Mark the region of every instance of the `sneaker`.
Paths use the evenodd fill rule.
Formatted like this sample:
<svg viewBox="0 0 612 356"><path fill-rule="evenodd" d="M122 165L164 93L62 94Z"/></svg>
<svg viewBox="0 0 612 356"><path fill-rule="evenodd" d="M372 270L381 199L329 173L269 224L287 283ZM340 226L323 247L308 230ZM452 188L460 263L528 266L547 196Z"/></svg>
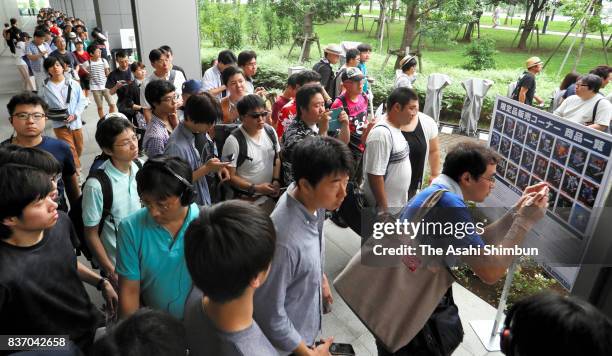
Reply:
<svg viewBox="0 0 612 356"><path fill-rule="evenodd" d="M337 211L333 211L330 220L336 225L341 228L345 228L349 227L348 223L341 217Z"/></svg>

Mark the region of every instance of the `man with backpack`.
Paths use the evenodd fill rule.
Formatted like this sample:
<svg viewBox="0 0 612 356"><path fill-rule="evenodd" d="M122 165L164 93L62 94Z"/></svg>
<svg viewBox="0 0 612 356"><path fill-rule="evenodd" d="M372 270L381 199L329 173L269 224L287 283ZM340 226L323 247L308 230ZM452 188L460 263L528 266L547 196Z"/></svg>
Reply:
<svg viewBox="0 0 612 356"><path fill-rule="evenodd" d="M141 86L141 97L140 102L144 110L143 113L148 124L153 118L152 107L145 94L146 88L150 82L157 80L166 80L171 82L176 89L176 93L179 98L182 92L182 85L186 80L182 73L176 69L172 69L170 60L166 51L161 49L153 49L149 54L150 63L154 70L143 82ZM182 103L178 101L178 106L182 106Z"/></svg>
<svg viewBox="0 0 612 356"><path fill-rule="evenodd" d="M578 78L576 85L576 95L572 95L562 102L560 106L554 111L554 114L570 121L582 124L601 131L607 132L609 124L612 119L612 105L599 91L602 85L602 79L598 76L594 74L588 74Z"/></svg>
<svg viewBox="0 0 612 356"><path fill-rule="evenodd" d="M98 126L95 136L97 142L107 159L96 169L91 171L83 187L82 210L82 218L84 229L84 236L95 263L99 265L102 272L110 279L114 286L118 287L118 277L115 271L117 248L117 230L120 222L127 216L141 208L140 199L137 192L135 176L142 164L136 162L138 155L138 140L133 125L124 117L115 116L107 117Z"/></svg>
<svg viewBox="0 0 612 356"><path fill-rule="evenodd" d="M273 127L265 123L266 118L269 113L262 98L254 94L249 94L236 103L242 124L232 132L225 142L223 149L222 158L232 159L229 164L230 182L236 192L236 196L240 199L250 201L262 207L267 213L271 213L274 207L274 198L278 197L280 190L280 160L279 155L280 147L276 133Z"/></svg>
<svg viewBox="0 0 612 356"><path fill-rule="evenodd" d="M324 57L311 68L316 72L319 73L321 77L320 82L322 86L328 94L333 95L334 91L334 82L335 76L334 70L332 66L338 63L341 55L343 54L342 48L335 44L330 44L324 48Z"/></svg>
<svg viewBox="0 0 612 356"><path fill-rule="evenodd" d="M170 136L165 149L165 155L181 158L188 163L193 172L192 178L197 194L195 201L199 206L209 206L212 202L209 187L205 176L212 172L218 172L222 181L230 178L226 167L228 163L222 162L217 158L211 158L207 160L206 147L206 133L223 114L219 103L211 93L204 93L189 97L184 108L184 120L180 122Z"/></svg>

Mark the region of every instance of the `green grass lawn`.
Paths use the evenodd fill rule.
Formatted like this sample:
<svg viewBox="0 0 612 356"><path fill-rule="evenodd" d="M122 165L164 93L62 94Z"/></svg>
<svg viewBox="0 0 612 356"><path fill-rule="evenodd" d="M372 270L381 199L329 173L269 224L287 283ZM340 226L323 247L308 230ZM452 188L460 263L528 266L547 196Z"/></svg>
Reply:
<svg viewBox="0 0 612 356"><path fill-rule="evenodd" d="M498 52L495 57L498 69L519 69L527 58L533 55L540 56L544 61L548 58L562 37L553 35L540 35L540 49L535 48L536 39L534 34L533 41L533 49L531 53L515 49L518 39L514 46L511 46L513 39L516 35L514 31L487 29L481 28L481 37L495 39ZM319 36L323 46L327 43L338 43L344 41L360 41L369 42L378 50L377 40L373 38L367 38L367 34L373 22L372 18L365 20L366 32L344 31L347 19L340 19L336 21L320 26L316 26L315 30ZM465 44L453 42L454 34L451 39L442 43L435 43L426 40L423 57L438 64L447 66L460 67L467 61L464 54ZM600 41L587 38L582 58L577 68L578 72L583 73L600 64L605 63L605 59ZM558 71L566 51L571 43L571 39L567 38L560 50L552 59L544 71L550 75L555 75ZM390 48L399 48L404 23L396 22L389 25L390 35ZM562 75L571 70L573 65L579 41L577 39L574 49L562 71ZM386 53L387 43L385 39L383 52Z"/></svg>

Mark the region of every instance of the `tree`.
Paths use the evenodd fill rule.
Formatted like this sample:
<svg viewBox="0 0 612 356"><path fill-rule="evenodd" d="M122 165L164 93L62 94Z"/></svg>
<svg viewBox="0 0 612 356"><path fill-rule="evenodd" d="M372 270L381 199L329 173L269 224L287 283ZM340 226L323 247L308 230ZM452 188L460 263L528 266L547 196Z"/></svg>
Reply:
<svg viewBox="0 0 612 356"><path fill-rule="evenodd" d="M577 53L575 59L574 65L572 70L575 71L581 59L588 32L600 33L602 36L602 48L604 44L603 35L607 30L608 26L604 22L601 15L602 5L602 0L576 0L562 5L561 12L565 15L571 17L575 23L580 24L581 38Z"/></svg>
<svg viewBox="0 0 612 356"><path fill-rule="evenodd" d="M468 22L471 17L470 13L476 4L476 0L401 0L406 6L405 22L400 49L404 49L407 47L413 47L414 41L419 34L426 33L434 31L438 33L443 30L447 35L452 28L456 30L459 25ZM398 57L395 64L395 68L399 67L399 61L402 59Z"/></svg>
<svg viewBox="0 0 612 356"><path fill-rule="evenodd" d="M278 16L284 17L289 16L293 19L295 24L302 24L299 28L300 35L310 37L314 36L314 25L320 25L338 18L346 11L353 2L353 0L278 0L273 3ZM304 59L308 59L310 55L311 42L307 40L303 49Z"/></svg>
<svg viewBox="0 0 612 356"><path fill-rule="evenodd" d="M538 14L544 9L546 4L548 0L523 0L526 7L526 13L523 30L520 36L519 42L517 48L523 50L527 49L527 41L534 27Z"/></svg>

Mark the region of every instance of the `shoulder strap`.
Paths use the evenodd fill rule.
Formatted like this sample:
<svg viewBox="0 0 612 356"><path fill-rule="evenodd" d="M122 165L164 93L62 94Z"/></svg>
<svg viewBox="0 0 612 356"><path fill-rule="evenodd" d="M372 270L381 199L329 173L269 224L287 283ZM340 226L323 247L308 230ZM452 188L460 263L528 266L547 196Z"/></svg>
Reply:
<svg viewBox="0 0 612 356"><path fill-rule="evenodd" d="M238 127L231 132L231 135L235 137L237 139L239 146L239 152L237 160L237 167L240 167L244 162L247 159L252 161L252 158L248 156L248 146L246 140L246 138L240 128Z"/></svg>
<svg viewBox="0 0 612 356"><path fill-rule="evenodd" d="M95 179L99 181L101 187L103 200L103 206L102 213L100 221L98 228L98 233L101 234L105 221L107 217L111 219L111 222L117 231L117 227L115 223L114 218L111 212L113 201L113 197L112 184L108 176L103 169L98 169L90 173L88 179Z"/></svg>
<svg viewBox="0 0 612 356"><path fill-rule="evenodd" d="M176 75L176 70L174 69L173 68L170 72L169 79L168 79L171 83L175 83L174 82Z"/></svg>
<svg viewBox="0 0 612 356"><path fill-rule="evenodd" d="M386 171L384 177L386 178L388 172L388 168L391 161L391 156L392 158L394 144L393 140L393 136L392 132L389 127L383 124L381 124L373 128L374 129L378 127L383 127L388 130L391 138L391 151L389 155L389 159L387 163ZM366 148L367 150L367 145Z"/></svg>
<svg viewBox="0 0 612 356"><path fill-rule="evenodd" d="M274 156L273 161L273 165L275 164L276 160L278 157L277 147L278 143L274 128L266 124L265 123L264 128L264 129L266 133L271 141L273 145Z"/></svg>
<svg viewBox="0 0 612 356"><path fill-rule="evenodd" d="M597 109L599 104L602 100L607 99L604 97L599 99L594 106L594 107L592 115L592 120L590 120L594 123L595 122L595 118L597 113Z"/></svg>
<svg viewBox="0 0 612 356"><path fill-rule="evenodd" d="M137 165L137 167L140 169L142 169L143 165L141 161L137 158L132 161Z"/></svg>
<svg viewBox="0 0 612 356"><path fill-rule="evenodd" d="M69 78L65 78L66 83L68 87L66 102L66 104L69 104L71 99L71 96L72 86L69 81L70 80Z"/></svg>
<svg viewBox="0 0 612 356"><path fill-rule="evenodd" d="M349 115L348 104L347 100L345 95L341 95L337 97L337 98L341 100L343 106L343 110L345 111L347 115Z"/></svg>

